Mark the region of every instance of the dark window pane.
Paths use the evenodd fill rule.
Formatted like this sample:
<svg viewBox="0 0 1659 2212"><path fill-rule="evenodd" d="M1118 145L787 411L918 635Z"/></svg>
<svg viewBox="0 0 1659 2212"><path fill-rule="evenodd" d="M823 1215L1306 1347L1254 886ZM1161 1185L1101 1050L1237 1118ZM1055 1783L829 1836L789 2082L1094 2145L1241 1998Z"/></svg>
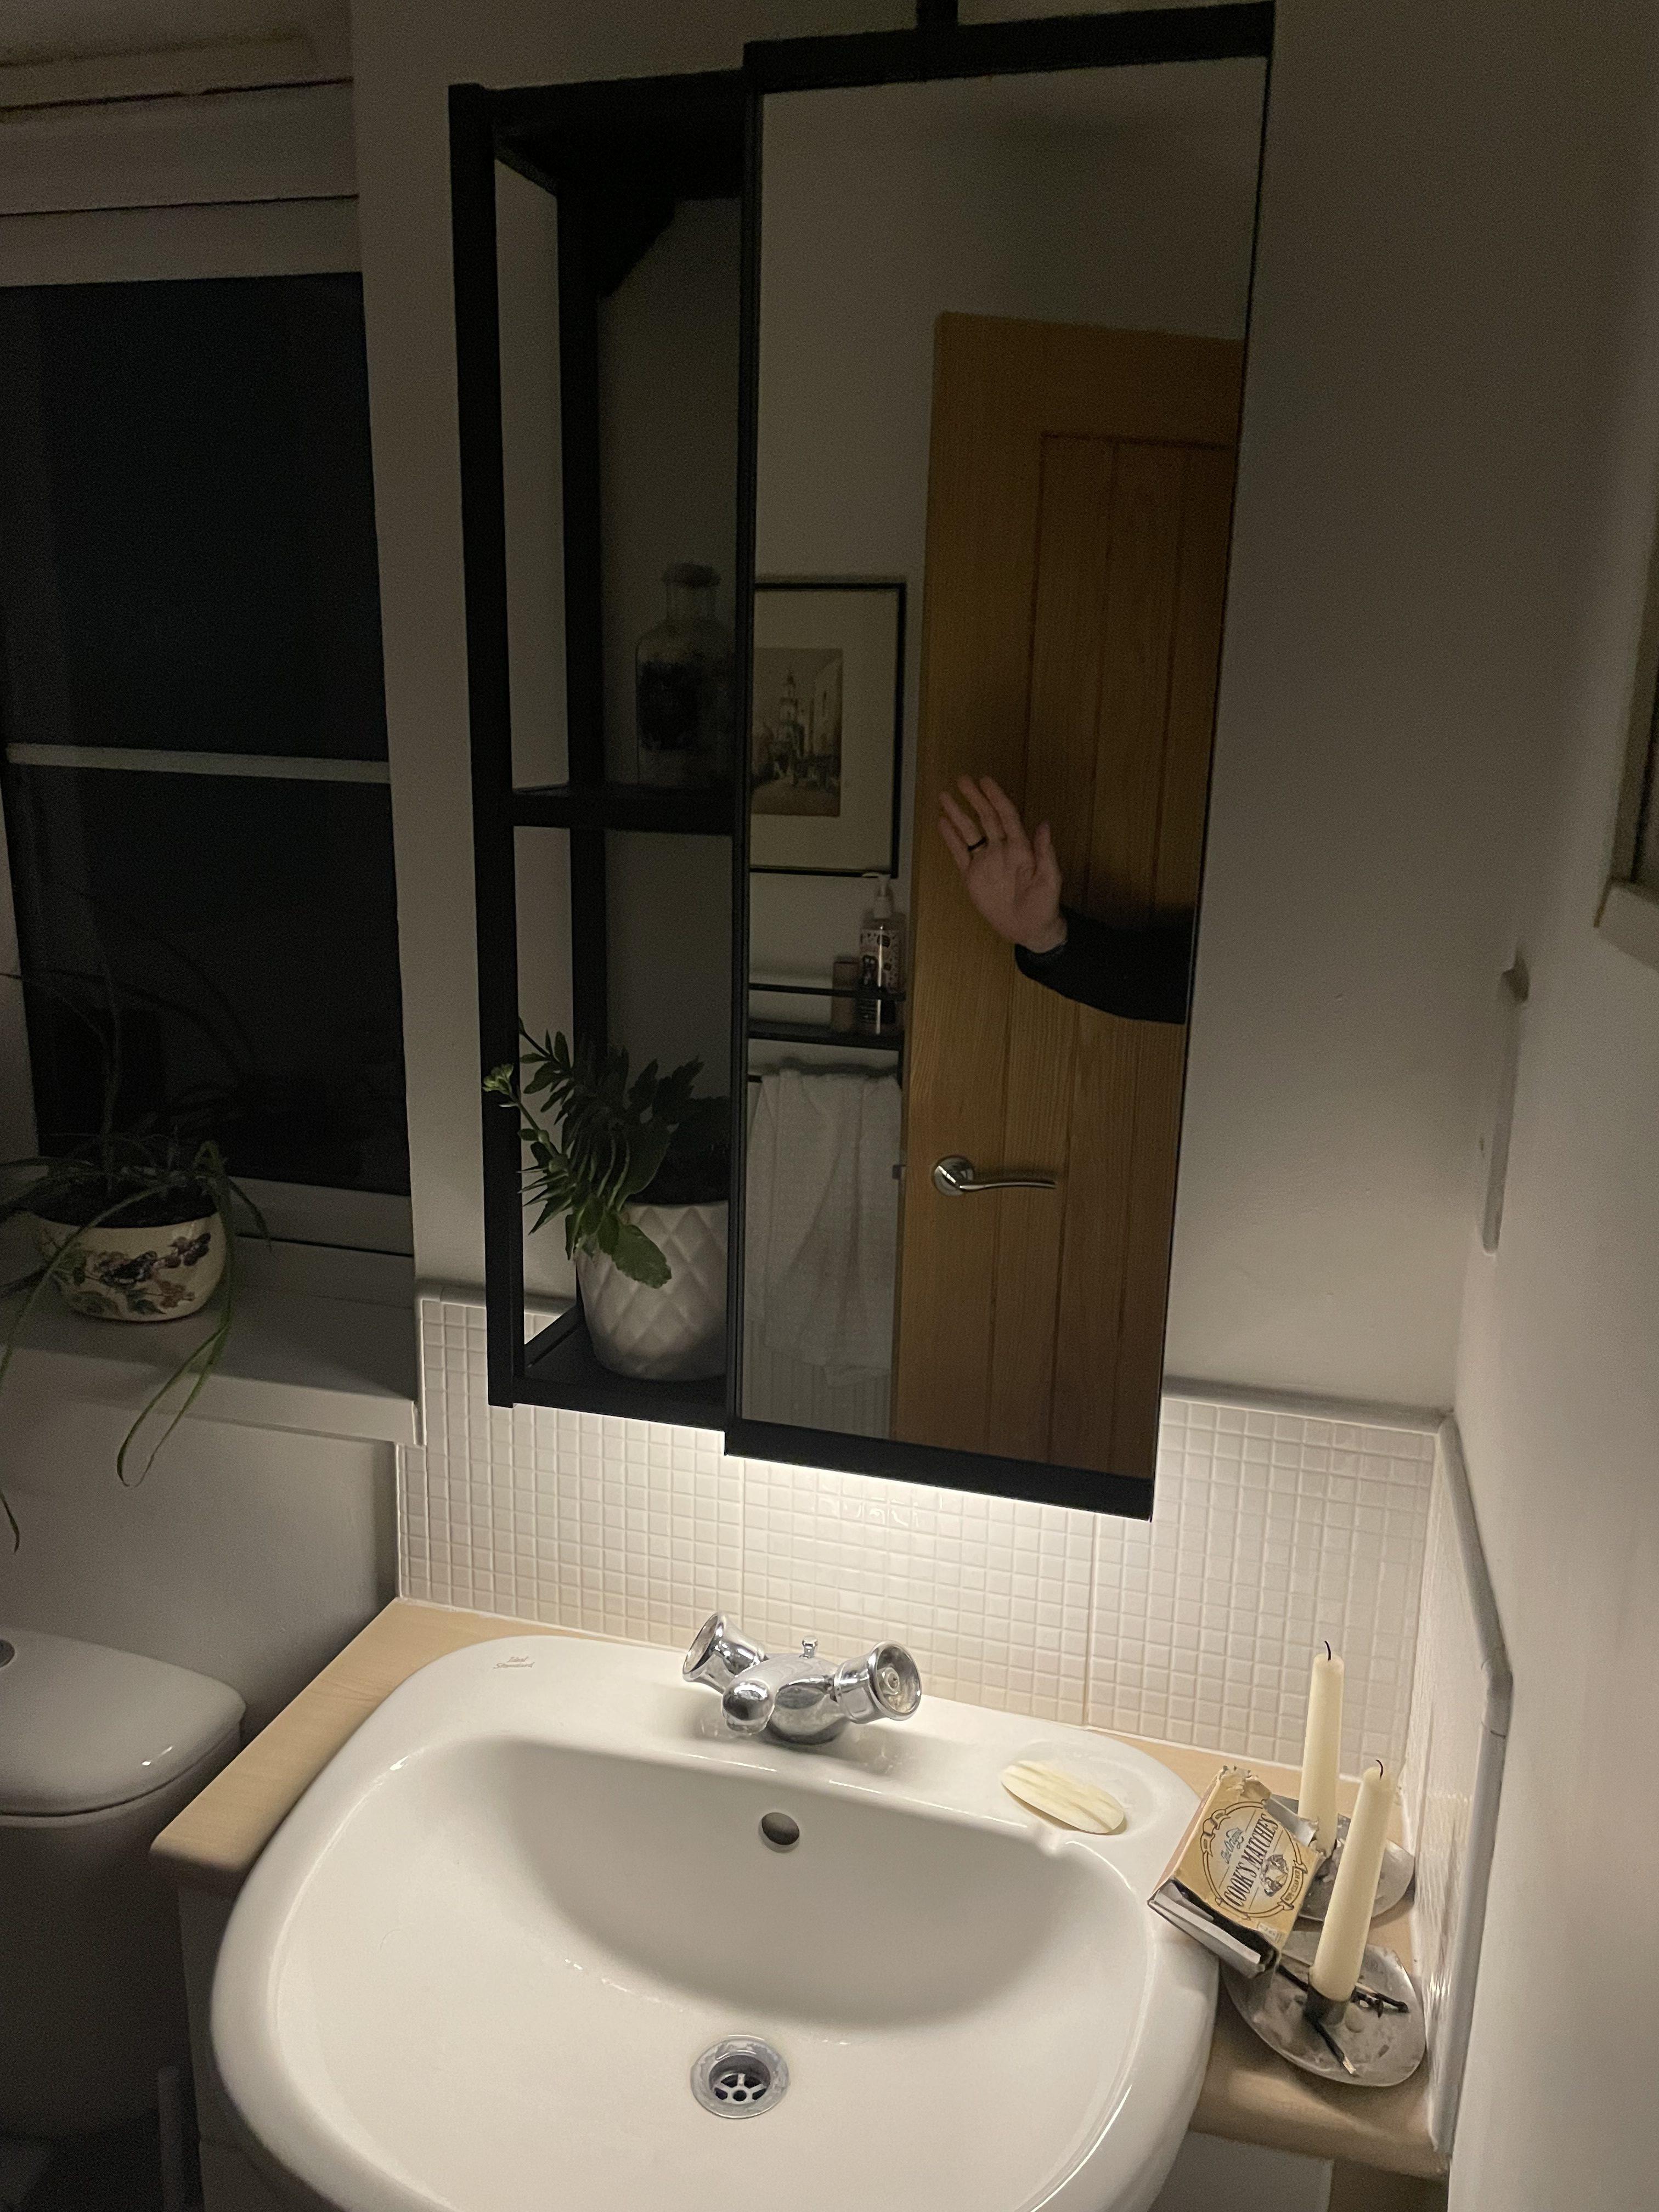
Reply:
<svg viewBox="0 0 1659 2212"><path fill-rule="evenodd" d="M386 756L361 285L351 275L0 290L0 636L3 641L4 789L41 1143L50 1150L97 1125L102 1055L84 1013L120 1012L122 1122L180 1116L219 1139L236 1174L389 1193L409 1188L389 796L384 784L29 765L31 744L383 763Z"/></svg>
<svg viewBox="0 0 1659 2212"><path fill-rule="evenodd" d="M183 1110L218 1136L234 1174L386 1193L409 1190L389 796L384 786L204 775L12 767L6 780L24 971L38 979L28 997L38 1116L48 1147L97 1126L100 1054L85 1020L61 1001L64 993L95 1012L107 1002L106 973L123 1015L122 1121Z"/></svg>
<svg viewBox="0 0 1659 2212"><path fill-rule="evenodd" d="M9 741L386 759L386 744L361 281L349 274L21 289L0 292L0 596L5 613Z"/></svg>

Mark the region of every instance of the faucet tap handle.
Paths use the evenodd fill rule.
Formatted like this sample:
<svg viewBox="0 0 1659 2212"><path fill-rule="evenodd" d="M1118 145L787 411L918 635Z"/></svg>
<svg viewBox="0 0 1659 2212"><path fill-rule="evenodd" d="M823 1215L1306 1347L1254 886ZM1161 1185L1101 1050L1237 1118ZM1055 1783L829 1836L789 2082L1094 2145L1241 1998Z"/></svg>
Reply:
<svg viewBox="0 0 1659 2212"><path fill-rule="evenodd" d="M757 1736L764 1732L772 1720L776 1706L776 1692L772 1685L750 1677L732 1682L723 1694L723 1711L727 1732L741 1736Z"/></svg>
<svg viewBox="0 0 1659 2212"><path fill-rule="evenodd" d="M916 1663L906 1650L894 1642L879 1644L860 1659L845 1662L836 1670L835 1687L837 1698L850 1721L865 1722L883 1717L906 1719L915 1712L921 1700L921 1676Z"/></svg>
<svg viewBox="0 0 1659 2212"><path fill-rule="evenodd" d="M715 1612L701 1627L684 1656L682 1672L684 1680L702 1683L723 1693L739 1676L767 1659L765 1650L749 1642L739 1632L728 1626L724 1613Z"/></svg>

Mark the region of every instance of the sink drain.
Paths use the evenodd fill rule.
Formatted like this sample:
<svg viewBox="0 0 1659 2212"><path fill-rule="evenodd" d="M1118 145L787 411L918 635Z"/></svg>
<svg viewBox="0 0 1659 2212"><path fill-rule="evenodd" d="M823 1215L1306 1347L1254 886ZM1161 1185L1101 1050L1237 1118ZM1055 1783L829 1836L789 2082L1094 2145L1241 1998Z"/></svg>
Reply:
<svg viewBox="0 0 1659 2212"><path fill-rule="evenodd" d="M699 2104L716 2117L749 2118L772 2109L782 2100L788 2085L788 2069L781 2054L770 2045L752 2037L725 2039L697 2058L691 2070L691 2087Z"/></svg>

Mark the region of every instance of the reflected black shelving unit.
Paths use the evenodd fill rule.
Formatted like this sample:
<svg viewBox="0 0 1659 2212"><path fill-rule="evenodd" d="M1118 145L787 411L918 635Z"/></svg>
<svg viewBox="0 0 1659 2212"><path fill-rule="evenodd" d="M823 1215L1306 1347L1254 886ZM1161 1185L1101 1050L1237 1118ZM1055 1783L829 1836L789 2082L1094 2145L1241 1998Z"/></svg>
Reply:
<svg viewBox="0 0 1659 2212"><path fill-rule="evenodd" d="M578 1310L572 1309L526 1344L525 1374L518 1401L550 1403L569 1409L708 1428L723 1425L726 1396L725 1376L702 1381L653 1383L620 1376L601 1364L593 1354Z"/></svg>
<svg viewBox="0 0 1659 2212"><path fill-rule="evenodd" d="M853 1026L839 1027L829 1023L757 1015L750 1011L745 1030L748 1038L774 1042L858 1049L902 1054L904 1037L902 1026L894 1026L873 1034ZM815 1000L861 998L861 992L827 983L805 983L750 976L748 987L750 997L780 996ZM892 1003L902 1001L905 994L900 993Z"/></svg>
<svg viewBox="0 0 1659 2212"><path fill-rule="evenodd" d="M826 1024L775 1020L750 1015L748 1024L748 1036L752 1039L788 1043L818 1045L897 1053L902 1049L902 1031L890 1030L875 1034L835 1028Z"/></svg>
<svg viewBox="0 0 1659 2212"><path fill-rule="evenodd" d="M744 78L738 71L500 90L467 85L450 88L451 174L482 1068L517 1057L519 992L515 833L523 829L562 830L568 835L572 1021L576 1034L603 1047L608 1034L607 838L617 832L735 838L735 786L671 791L607 779L605 718L599 308L689 200L741 198L745 172ZM497 165L513 169L557 201L557 337L568 781L556 786L514 787L511 729L496 198ZM723 1421L726 1383L653 1384L614 1375L594 1359L578 1309L525 1341L520 1149L514 1117L493 1101L483 1109L489 1398L716 1427Z"/></svg>

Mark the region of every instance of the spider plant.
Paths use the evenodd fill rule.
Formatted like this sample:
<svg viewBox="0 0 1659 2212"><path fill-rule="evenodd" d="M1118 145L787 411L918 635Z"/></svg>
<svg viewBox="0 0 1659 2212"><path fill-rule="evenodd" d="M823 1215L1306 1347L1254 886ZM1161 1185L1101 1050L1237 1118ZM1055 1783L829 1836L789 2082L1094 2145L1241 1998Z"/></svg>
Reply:
<svg viewBox="0 0 1659 2212"><path fill-rule="evenodd" d="M35 1267L0 1289L0 1297L21 1297L9 1322L0 1358L2 1387L30 1321L52 1287L72 1279L91 1231L105 1226L161 1227L216 1217L222 1231L227 1255L215 1323L146 1400L118 1449L115 1472L127 1487L142 1482L180 1420L190 1412L222 1356L234 1322L239 1292L237 1205L261 1236L269 1234L259 1210L229 1176L215 1139L187 1131L176 1115L165 1125L155 1116L123 1131L115 1123L122 1075L121 1023L112 990L102 1022L72 994L41 976L12 976L29 988L46 991L86 1023L98 1038L102 1064L100 1126L95 1133L71 1141L64 1152L0 1163L0 1226L21 1215L68 1231ZM129 1469L141 1431L165 1407L168 1415L135 1474ZM21 1532L9 1500L0 1492L0 1504L16 1551Z"/></svg>
<svg viewBox="0 0 1659 2212"><path fill-rule="evenodd" d="M538 1040L525 1029L519 1066L506 1063L489 1072L483 1087L518 1112L521 1138L532 1158L524 1170L526 1204L540 1203L532 1231L557 1214L564 1217L567 1255L603 1253L623 1273L651 1288L667 1285L672 1273L663 1251L626 1212L632 1203L695 1204L725 1199L727 1188L727 1100L693 1097L702 1063L696 1058L661 1076L654 1060L629 1081L629 1055L621 1048L602 1053L586 1042L572 1050L562 1033Z"/></svg>

